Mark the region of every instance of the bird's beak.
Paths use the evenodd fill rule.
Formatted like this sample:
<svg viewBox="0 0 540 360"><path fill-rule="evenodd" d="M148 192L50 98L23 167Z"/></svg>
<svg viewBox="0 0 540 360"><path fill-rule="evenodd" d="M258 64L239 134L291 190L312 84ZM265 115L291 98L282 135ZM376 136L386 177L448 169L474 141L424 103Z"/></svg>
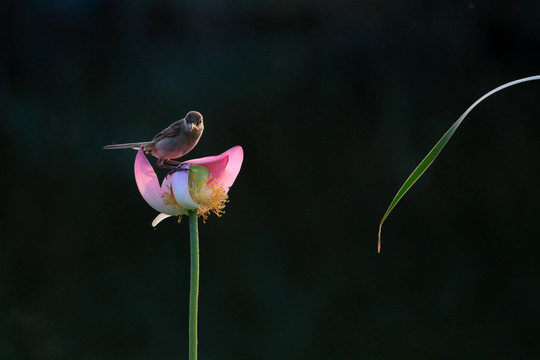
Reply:
<svg viewBox="0 0 540 360"><path fill-rule="evenodd" d="M190 127L189 132L191 132L195 129L196 129L193 123L190 123Z"/></svg>

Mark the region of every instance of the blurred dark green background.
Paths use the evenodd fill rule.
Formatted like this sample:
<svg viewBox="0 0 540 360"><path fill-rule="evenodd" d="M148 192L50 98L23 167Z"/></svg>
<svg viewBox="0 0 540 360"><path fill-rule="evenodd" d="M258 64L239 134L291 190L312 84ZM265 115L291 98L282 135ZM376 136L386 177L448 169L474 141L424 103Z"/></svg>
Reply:
<svg viewBox="0 0 540 360"><path fill-rule="evenodd" d="M540 3L536 1L198 1L3 1L0 5L0 112L3 156L0 258L0 359L187 359L187 331L189 250L187 222L164 221L155 231L149 224L156 214L140 197L133 176L134 151L101 151L105 143L147 140L191 109L204 113L206 128L203 138L188 158L217 154L239 143L245 149L245 161L223 218L211 217L201 228L200 359L533 359L540 355L540 247L539 242L540 82L526 83L500 92L475 108L433 166L388 219L383 230L383 253L376 254L377 223L400 185L436 141L470 104L489 90L511 80L540 73Z"/></svg>

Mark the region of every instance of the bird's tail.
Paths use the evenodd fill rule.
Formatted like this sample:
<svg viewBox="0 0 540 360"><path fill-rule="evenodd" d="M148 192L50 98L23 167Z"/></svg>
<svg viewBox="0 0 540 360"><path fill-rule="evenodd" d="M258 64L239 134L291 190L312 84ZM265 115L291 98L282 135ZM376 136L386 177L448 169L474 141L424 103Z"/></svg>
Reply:
<svg viewBox="0 0 540 360"><path fill-rule="evenodd" d="M113 144L104 146L103 149L134 149L136 150L148 144L148 142L137 142L133 143L115 144Z"/></svg>

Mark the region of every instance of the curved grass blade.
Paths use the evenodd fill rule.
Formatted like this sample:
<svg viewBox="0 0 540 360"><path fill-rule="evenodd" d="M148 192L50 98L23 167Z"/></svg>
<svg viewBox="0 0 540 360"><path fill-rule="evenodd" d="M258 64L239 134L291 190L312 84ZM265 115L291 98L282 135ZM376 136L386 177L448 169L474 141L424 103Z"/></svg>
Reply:
<svg viewBox="0 0 540 360"><path fill-rule="evenodd" d="M451 127L446 132L426 156L414 170L406 180L393 199L381 220L379 227L378 240L378 251L380 254L381 248L381 232L383 223L397 204L405 194L414 184L434 161L444 147L448 142L464 119L474 107L491 95L499 91L514 85L525 82L535 80L540 80L540 75L536 75L516 80L500 86L488 92L471 105Z"/></svg>

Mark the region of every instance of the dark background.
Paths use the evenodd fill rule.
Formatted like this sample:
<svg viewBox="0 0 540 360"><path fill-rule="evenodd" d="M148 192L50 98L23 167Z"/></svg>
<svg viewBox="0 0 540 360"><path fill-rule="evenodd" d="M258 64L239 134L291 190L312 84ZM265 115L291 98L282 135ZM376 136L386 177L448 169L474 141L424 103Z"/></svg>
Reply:
<svg viewBox="0 0 540 360"><path fill-rule="evenodd" d="M0 108L2 147L2 214L0 228L0 359L186 359L189 274L188 224L167 219L154 230L149 224L156 214L139 195L133 176L134 151L101 151L106 143L147 140L191 109L203 113L207 130L188 158L217 154L237 144L244 146L245 159L224 216L201 223L200 359L532 359L540 355L539 220L540 82L523 83L490 97L473 111L429 171L407 195L384 225L382 255L376 252L378 222L400 185L447 128L481 95L505 82L540 73L540 3L536 1L209 1L3 1L0 5Z"/></svg>

